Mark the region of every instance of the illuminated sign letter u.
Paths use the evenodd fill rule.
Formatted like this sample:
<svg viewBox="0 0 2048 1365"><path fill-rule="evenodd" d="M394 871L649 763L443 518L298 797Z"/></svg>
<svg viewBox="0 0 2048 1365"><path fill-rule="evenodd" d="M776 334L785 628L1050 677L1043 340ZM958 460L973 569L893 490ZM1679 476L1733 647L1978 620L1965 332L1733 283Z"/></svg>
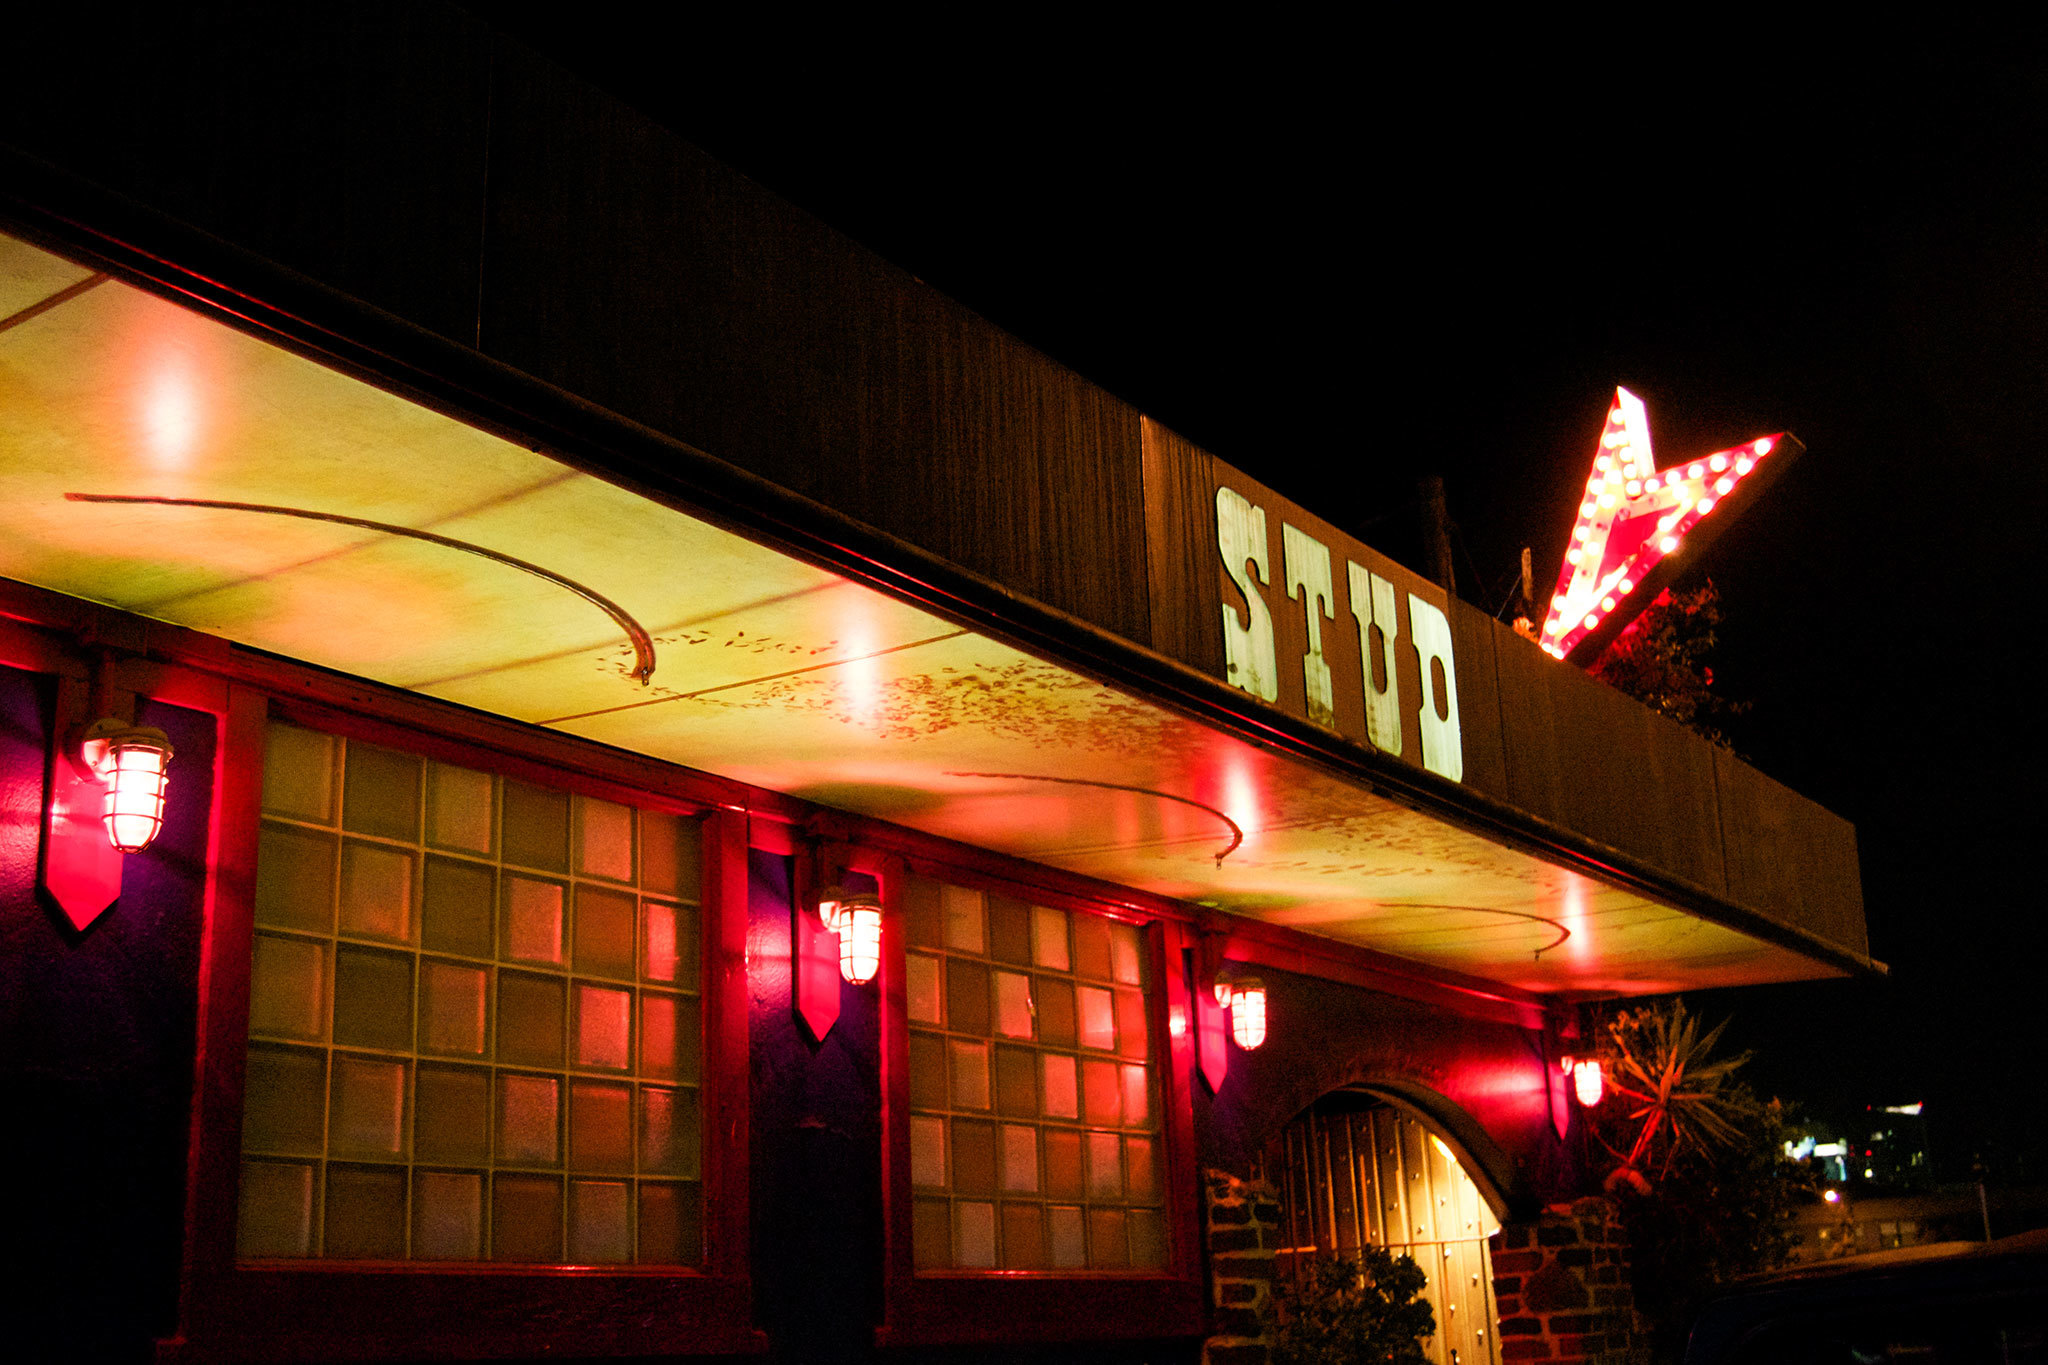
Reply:
<svg viewBox="0 0 2048 1365"><path fill-rule="evenodd" d="M1359 636L1367 737L1372 746L1395 757L1403 752L1400 693L1394 643L1399 634L1395 585L1354 562L1347 561L1350 605ZM1372 635L1376 626L1380 640L1375 651ZM1375 662L1384 687L1374 682Z"/></svg>

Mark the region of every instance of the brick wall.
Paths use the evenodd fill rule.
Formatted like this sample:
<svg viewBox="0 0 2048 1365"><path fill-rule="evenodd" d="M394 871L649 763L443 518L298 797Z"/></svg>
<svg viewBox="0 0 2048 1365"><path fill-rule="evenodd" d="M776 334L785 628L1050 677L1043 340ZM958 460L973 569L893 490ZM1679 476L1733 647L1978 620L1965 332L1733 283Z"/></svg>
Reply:
<svg viewBox="0 0 2048 1365"><path fill-rule="evenodd" d="M1536 1221L1505 1225L1490 1241L1502 1360L1547 1360L1560 1365L1637 1365L1647 1358L1647 1334L1637 1331L1625 1236L1607 1200L1589 1198L1546 1208Z"/></svg>
<svg viewBox="0 0 2048 1365"><path fill-rule="evenodd" d="M1281 1211L1276 1193L1269 1184L1242 1180L1219 1170L1205 1171L1206 1203L1205 1237L1210 1266L1216 1334L1204 1342L1203 1365L1269 1365L1271 1341L1262 1328L1272 1293L1276 1250L1281 1244Z"/></svg>

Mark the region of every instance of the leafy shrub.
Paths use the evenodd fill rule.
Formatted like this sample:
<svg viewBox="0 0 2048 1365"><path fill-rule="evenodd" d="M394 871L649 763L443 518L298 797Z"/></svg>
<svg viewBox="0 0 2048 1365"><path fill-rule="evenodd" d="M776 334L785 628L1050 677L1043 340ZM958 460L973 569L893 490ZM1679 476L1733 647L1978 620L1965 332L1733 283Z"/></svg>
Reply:
<svg viewBox="0 0 2048 1365"><path fill-rule="evenodd" d="M1359 1259L1341 1257L1315 1258L1302 1263L1296 1284L1276 1286L1273 1365L1350 1365L1354 1362L1392 1362L1396 1365L1422 1365L1427 1359L1420 1342L1436 1331L1432 1306L1419 1297L1426 1283L1425 1274L1408 1255L1395 1257L1383 1248L1366 1247Z"/></svg>
<svg viewBox="0 0 2048 1365"><path fill-rule="evenodd" d="M1722 616L1718 591L1710 580L1692 591L1665 591L1615 639L1587 671L1592 676L1683 725L1720 747L1733 748L1723 723L1748 713L1751 703L1731 701L1713 690L1713 671L1706 661L1716 649Z"/></svg>

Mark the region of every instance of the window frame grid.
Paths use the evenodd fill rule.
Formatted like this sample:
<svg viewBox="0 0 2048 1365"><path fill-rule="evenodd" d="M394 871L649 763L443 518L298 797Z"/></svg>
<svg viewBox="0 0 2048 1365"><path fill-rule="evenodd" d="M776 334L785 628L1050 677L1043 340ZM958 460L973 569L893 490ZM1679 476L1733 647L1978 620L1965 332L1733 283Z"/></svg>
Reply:
<svg viewBox="0 0 2048 1365"><path fill-rule="evenodd" d="M1084 1265L1029 1268L1088 1276L1166 1270L1165 1113L1159 1097L1168 1051L1152 1021L1154 998L1163 992L1145 924L1087 909L1045 904L1047 897L981 887L952 875L945 879L917 877L938 890L938 944L911 944L906 921L905 963L907 1048L926 1037L942 1047L943 1093L937 1106L911 1097L905 1120L914 1133L921 1119L940 1122L943 1181L937 1185L917 1182L913 1139L913 1205L944 1205L956 1258L963 1205L988 1205L994 1219L995 1264L985 1267L954 1265L917 1268L916 1273L1021 1271L1006 1264L1009 1207L1026 1204L1039 1210L1041 1243L1049 1260L1054 1254L1053 1211L1071 1209L1078 1213ZM962 1121L989 1128L996 1182L985 1194L961 1191L956 1180L957 1136ZM988 1026L985 1032L962 1031L953 1015L954 961L980 969ZM948 941L946 888L969 890L980 899L981 948L975 951ZM1033 1111L1027 1115L1007 1112L1001 1097L1001 1051L1004 1047L1031 1057ZM1026 962L1016 963L997 954L994 896L1002 896L1026 910ZM982 1048L988 1104L982 1109L962 1102L954 1075L956 1041ZM1074 998L1073 1038L1065 1042L1045 1038L1040 1007L1042 981L1066 986ZM1006 1182L1008 1128L1027 1127L1033 1135L1034 1180L1030 1191L1013 1191ZM1083 915L1105 924L1111 936L1104 946L1110 974L1098 978L1082 972L1075 921ZM1024 978L1032 1026L1027 1034L1008 1034L1001 1020L999 973ZM1085 988L1108 993L1112 1043L1105 1049L1085 1042L1079 993ZM1095 1266L1097 1209L1123 1214L1125 1266ZM937 1019L913 1016L908 986L913 958L935 963ZM1073 1115L1048 1113L1045 1096L1048 1062L1054 1058L1070 1064L1076 1089ZM1052 1189L1052 1135L1067 1135L1075 1144L1079 1187L1069 1196ZM1090 1118L1089 1063L1112 1068L1116 1122ZM1095 1191L1095 1135L1108 1135L1116 1141L1116 1195L1100 1195ZM1132 1265L1137 1213L1156 1217L1161 1264ZM1149 1142L1153 1199L1141 1201L1131 1194L1132 1139ZM1064 968L1041 959L1041 910L1060 916ZM1118 975L1117 926L1133 931L1136 981ZM1142 1052L1131 1051L1124 998L1136 992L1142 1004L1136 1019L1145 1036ZM1129 1121L1129 1069L1143 1072L1145 1122Z"/></svg>
<svg viewBox="0 0 2048 1365"><path fill-rule="evenodd" d="M704 819L637 802L611 802L633 812L632 876L626 880L581 870L583 839L577 799L605 799L549 782L566 800L563 868L512 861L504 846L506 775L420 753L412 746L391 749L418 762L414 805L418 827L412 840L351 828L346 807L350 746L375 742L316 727L300 727L333 740L327 822L264 809L258 831L300 830L333 840L326 930L258 921L257 937L319 945L327 949L322 977L321 1026L317 1040L251 1031L250 1048L322 1053L322 1141L319 1153L244 1148L245 1159L312 1167L310 1249L306 1256L237 1256L243 1265L349 1260L326 1254L330 1172L337 1166L401 1172L400 1255L375 1264L685 1267L692 1263L638 1260L642 1188L689 1186L696 1199L701 1264L703 1209L701 1138L695 1176L642 1169L646 1090L692 1093L703 1116L702 878ZM402 1133L396 1157L333 1152L333 1108L339 1061L353 1057L384 1058L404 1065ZM348 947L409 957L408 1051L339 1039L342 954ZM418 1090L422 1066L463 1069L484 1079L486 1128L481 1163L418 1156ZM402 939L379 936L344 925L344 865L350 841L402 851L410 859L408 932ZM491 874L490 957L426 945L428 865L434 857ZM504 970L561 983L560 1067L504 1060L499 1051L499 980ZM485 974L483 1046L473 1057L428 1050L422 1036L425 968L445 961L479 969ZM415 1258L420 1173L474 1175L479 1179L478 1255L457 1259ZM499 1176L504 1174L553 1180L557 1202L556 1261L500 1260L494 1241ZM642 1003L647 994L696 1001L700 1066L694 1081L650 1079L639 1074ZM573 1107L578 1079L627 1086L629 1170L599 1171L574 1161ZM499 1130L505 1077L531 1076L556 1082L555 1161L544 1165L505 1159ZM598 975L578 969L579 892L585 886L630 896L633 909L632 970L625 976ZM432 828L435 764L483 774L491 786L490 849L482 851L436 842ZM630 1261L578 1262L571 1258L578 1182L624 1182ZM512 957L507 938L508 874L559 886L563 891L557 963ZM608 1069L579 1061L574 1043L581 984L629 992L628 1066ZM643 810L697 824L699 878L693 895L647 888ZM690 910L697 916L697 979L663 981L647 972L648 905Z"/></svg>
<svg viewBox="0 0 2048 1365"><path fill-rule="evenodd" d="M415 696L342 679L288 661L235 659L224 677L167 667L179 704L195 704L221 718L206 899L179 1342L236 1359L294 1359L327 1354L347 1340L351 1354L378 1355L348 1323L380 1322L382 1340L406 1341L406 1357L542 1348L565 1354L695 1354L758 1351L764 1340L751 1321L746 993L746 788L723 779ZM702 820L699 902L701 1262L697 1267L619 1263L572 1267L490 1261L363 1262L312 1257L244 1262L236 1256L244 1090L253 976L255 871L261 823L265 730L270 718L537 785Z"/></svg>
<svg viewBox="0 0 2048 1365"><path fill-rule="evenodd" d="M884 908L880 988L882 993L883 1187L885 1218L884 1322L876 1334L879 1346L996 1343L1062 1340L1063 1325L1084 1314L1104 1339L1158 1338L1204 1332L1207 1316L1199 1238L1192 1110L1195 1035L1191 1023L1175 1033L1170 1021L1193 1019L1182 963L1196 939L1180 908L1136 893L1114 899L1089 894L1092 882L957 845L946 846L941 859L927 853L938 841L915 836L881 848L853 847L847 866L878 879ZM1147 980L1146 1013L1152 1044L1153 1098L1160 1115L1158 1158L1166 1262L1160 1269L918 1269L914 1266L909 1124L908 926L903 893L906 875L1012 897L1029 903L1138 925ZM988 1120L999 1127L1002 1121L992 1108Z"/></svg>

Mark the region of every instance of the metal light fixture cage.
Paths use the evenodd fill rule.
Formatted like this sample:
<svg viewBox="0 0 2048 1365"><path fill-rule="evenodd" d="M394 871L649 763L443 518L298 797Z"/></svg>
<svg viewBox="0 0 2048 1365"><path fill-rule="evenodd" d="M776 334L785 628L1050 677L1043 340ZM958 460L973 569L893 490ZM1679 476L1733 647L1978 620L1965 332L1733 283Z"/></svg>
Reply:
<svg viewBox="0 0 2048 1365"><path fill-rule="evenodd" d="M878 897L871 893L846 891L834 886L820 896L818 911L826 929L839 937L840 973L846 982L857 985L872 980L879 968L881 937L881 907Z"/></svg>
<svg viewBox="0 0 2048 1365"><path fill-rule="evenodd" d="M1576 1099L1583 1108L1596 1108L1604 1096L1604 1073L1602 1063L1597 1059L1577 1059L1567 1056L1562 1059L1562 1069L1572 1080Z"/></svg>
<svg viewBox="0 0 2048 1365"><path fill-rule="evenodd" d="M1232 1036L1240 1048L1247 1051L1254 1050L1263 1044L1267 1035L1267 992L1262 980L1254 976L1226 981L1218 980L1214 987L1219 1004L1230 1011Z"/></svg>
<svg viewBox="0 0 2048 1365"><path fill-rule="evenodd" d="M103 820L111 845L122 853L136 853L145 849L161 829L167 789L167 771L174 752L167 736L161 729L104 718L89 727L82 741L83 758L105 789Z"/></svg>

